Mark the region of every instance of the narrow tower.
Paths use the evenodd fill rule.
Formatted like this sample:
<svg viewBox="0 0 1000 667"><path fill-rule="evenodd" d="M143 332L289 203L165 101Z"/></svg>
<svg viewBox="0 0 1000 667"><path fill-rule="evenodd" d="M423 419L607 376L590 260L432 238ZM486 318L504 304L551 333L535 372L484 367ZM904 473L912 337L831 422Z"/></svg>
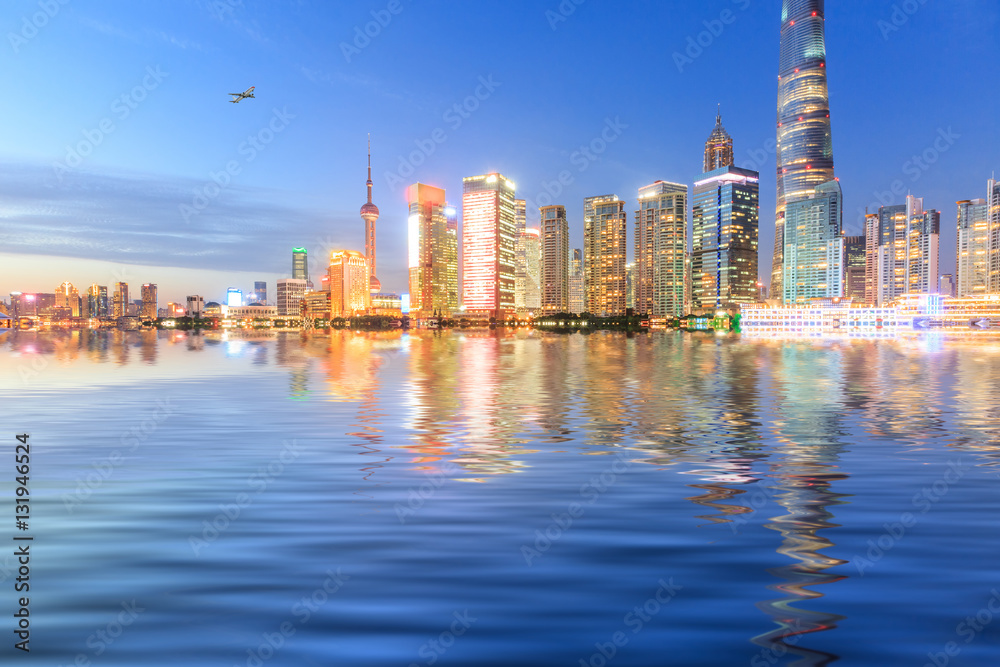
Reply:
<svg viewBox="0 0 1000 667"><path fill-rule="evenodd" d="M369 134L368 147L368 168L367 191L367 202L360 208L360 214L365 222L365 253L369 266L370 285L372 293L378 293L381 289L380 283L376 276L376 223L379 217L379 210L372 200L371 154Z"/></svg>
<svg viewBox="0 0 1000 667"><path fill-rule="evenodd" d="M733 166L734 162L733 151L733 140L721 123L721 105L719 105L715 127L712 131L705 145L704 165L703 172L707 173L716 169Z"/></svg>

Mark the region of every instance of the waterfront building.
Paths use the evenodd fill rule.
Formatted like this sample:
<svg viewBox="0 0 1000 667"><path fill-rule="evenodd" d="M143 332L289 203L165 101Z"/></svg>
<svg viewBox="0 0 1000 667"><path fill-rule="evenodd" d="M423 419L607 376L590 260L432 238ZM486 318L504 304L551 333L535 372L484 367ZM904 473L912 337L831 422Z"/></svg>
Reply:
<svg viewBox="0 0 1000 667"><path fill-rule="evenodd" d="M520 313L528 312L536 313L542 309L542 253L541 230L533 228L524 228L519 234L515 251L515 310Z"/></svg>
<svg viewBox="0 0 1000 667"><path fill-rule="evenodd" d="M776 161L777 165L776 231L771 281L772 297L788 294L782 285L786 273L784 266L784 252L789 245L785 240L787 203L812 197L816 188L835 179L826 65L824 0L782 0L779 62ZM792 293L798 293L798 288L793 286Z"/></svg>
<svg viewBox="0 0 1000 667"><path fill-rule="evenodd" d="M990 245L990 266L989 293L1000 293L1000 181L992 178L987 181L987 195L986 200L988 208L987 213L991 238Z"/></svg>
<svg viewBox="0 0 1000 667"><path fill-rule="evenodd" d="M876 305L878 301L879 269L880 225L880 215L876 213L868 213L866 208L865 221L865 283L864 304L871 306Z"/></svg>
<svg viewBox="0 0 1000 667"><path fill-rule="evenodd" d="M584 313L585 307L585 303L583 255L582 249L573 249L571 253L569 281L569 312L576 314Z"/></svg>
<svg viewBox="0 0 1000 667"><path fill-rule="evenodd" d="M449 316L458 310L458 258L457 211L447 203L444 189L418 183L407 187L408 216L408 255L410 307L411 314L417 318L428 318L437 315Z"/></svg>
<svg viewBox="0 0 1000 667"><path fill-rule="evenodd" d="M142 285L141 290L141 309L139 315L145 319L156 319L158 310L157 305L157 288L156 284L147 283Z"/></svg>
<svg viewBox="0 0 1000 667"><path fill-rule="evenodd" d="M830 298L826 299L812 299L800 306L771 307L756 305L746 305L741 308L740 330L742 334L754 337L812 336L817 337L832 334L863 337L895 336L903 323L895 307L876 307L862 306L847 299Z"/></svg>
<svg viewBox="0 0 1000 667"><path fill-rule="evenodd" d="M55 291L55 300L54 307L59 309L62 315L70 317L80 317L81 313L81 305L79 293L73 284L67 281L61 284Z"/></svg>
<svg viewBox="0 0 1000 667"><path fill-rule="evenodd" d="M463 229L462 233L463 255L462 259L463 303L466 313L476 316L503 319L514 311L515 263L515 184L498 173L463 178Z"/></svg>
<svg viewBox="0 0 1000 667"><path fill-rule="evenodd" d="M279 279L277 282L276 293L277 297L276 306L278 315L284 317L298 317L301 312L301 303L306 292L309 291L306 279L293 279Z"/></svg>
<svg viewBox="0 0 1000 667"><path fill-rule="evenodd" d="M240 307L244 305L242 291L237 288L228 288L227 292L226 305L228 307Z"/></svg>
<svg viewBox="0 0 1000 667"><path fill-rule="evenodd" d="M844 241L844 276L843 280L844 292L844 297L859 303L866 303L866 285L867 257L866 236L845 236Z"/></svg>
<svg viewBox="0 0 1000 667"><path fill-rule="evenodd" d="M569 230L565 207L560 205L540 207L542 254L542 309L545 314L564 313L569 310Z"/></svg>
<svg viewBox="0 0 1000 667"><path fill-rule="evenodd" d="M84 309L84 316L90 318L108 318L109 314L108 291L106 286L100 286L96 284L92 284L88 289L86 295Z"/></svg>
<svg viewBox="0 0 1000 667"><path fill-rule="evenodd" d="M838 180L832 180L815 188L812 197L787 202L785 207L784 256L782 281L782 301L790 306L804 304L815 298L841 297L843 292L844 239L842 233L842 193Z"/></svg>
<svg viewBox="0 0 1000 667"><path fill-rule="evenodd" d="M878 285L877 304L884 305L894 301L903 294L937 292L940 214L934 210L923 211L923 199L908 195L905 204L880 207L879 214Z"/></svg>
<svg viewBox="0 0 1000 667"><path fill-rule="evenodd" d="M693 310L728 308L744 303L755 303L758 297L759 174L754 171L725 166L704 174L703 178L694 184L694 198L692 210L693 247L691 257L691 306Z"/></svg>
<svg viewBox="0 0 1000 667"><path fill-rule="evenodd" d="M308 256L306 248L300 247L292 249L292 278L303 280L309 282L308 262Z"/></svg>
<svg viewBox="0 0 1000 667"><path fill-rule="evenodd" d="M626 315L626 293L627 217L625 203L613 194L584 198L584 275L586 302L586 311L600 317L617 317Z"/></svg>
<svg viewBox="0 0 1000 667"><path fill-rule="evenodd" d="M705 145L703 172L706 173L734 165L733 140L721 124L721 106L720 106L715 125Z"/></svg>
<svg viewBox="0 0 1000 667"><path fill-rule="evenodd" d="M369 286L370 294L378 293L381 289L381 285L376 276L376 224L379 217L379 210L372 200L372 192L373 184L371 176L371 147L369 134L368 149L368 176L366 184L367 188L367 202L360 208L360 214L365 223L365 253L369 274Z"/></svg>
<svg viewBox="0 0 1000 667"><path fill-rule="evenodd" d="M371 295L371 305L368 312L369 315L380 316L401 317L403 313L402 310L402 300L399 295L392 293L377 293Z"/></svg>
<svg viewBox="0 0 1000 667"><path fill-rule="evenodd" d="M302 303L305 310L299 315L306 319L314 320L319 319L328 320L332 319L332 307L331 294L329 290L308 291L303 297Z"/></svg>
<svg viewBox="0 0 1000 667"><path fill-rule="evenodd" d="M986 199L980 199L957 201L957 296L971 296L988 293L989 285L990 262L991 254L991 236L989 226L989 209Z"/></svg>
<svg viewBox="0 0 1000 667"><path fill-rule="evenodd" d="M115 286L115 292L113 296L113 300L112 317L116 319L128 315L129 297L129 293L128 284L124 282L117 282Z"/></svg>
<svg viewBox="0 0 1000 667"><path fill-rule="evenodd" d="M181 317L185 315L185 308L179 304L172 302L168 302L165 315L171 318Z"/></svg>
<svg viewBox="0 0 1000 667"><path fill-rule="evenodd" d="M359 315L365 315L371 304L372 287L371 276L367 256L353 250L333 250L330 255L329 278L330 307L331 317L351 317Z"/></svg>
<svg viewBox="0 0 1000 667"><path fill-rule="evenodd" d="M687 301L685 288L687 241L687 217L688 185L657 181L638 190L639 209L635 211L634 256L636 266L634 280L635 301L634 310L637 314L648 314L658 318L683 315Z"/></svg>
<svg viewBox="0 0 1000 667"><path fill-rule="evenodd" d="M196 319L202 319L206 307L203 296L197 295L190 295L186 297L186 310L187 316Z"/></svg>

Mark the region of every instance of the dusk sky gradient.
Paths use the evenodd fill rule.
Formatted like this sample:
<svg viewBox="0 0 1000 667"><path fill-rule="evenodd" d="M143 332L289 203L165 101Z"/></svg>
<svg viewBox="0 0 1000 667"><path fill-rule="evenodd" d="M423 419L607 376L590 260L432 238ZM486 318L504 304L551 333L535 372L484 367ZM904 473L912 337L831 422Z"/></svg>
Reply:
<svg viewBox="0 0 1000 667"><path fill-rule="evenodd" d="M195 293L219 301L230 286L249 290L253 280L266 280L273 301L276 279L290 276L292 247L308 247L314 279L325 270L318 258L334 248L365 249L359 210L365 199L367 134L372 136L374 200L379 207L377 270L385 291L406 292L406 185L418 181L445 188L452 203L460 206L462 177L498 171L515 182L518 196L535 203L564 170L572 181L552 202L567 206L573 247L583 247L582 199L613 192L628 201L630 253L637 189L658 179L692 184L701 174L703 149L721 103L723 124L733 138L737 164L761 171L760 275L769 279L775 202L774 146L780 0L708 0L699 2L564 0L573 13L559 14L560 0L489 2L399 0L400 12L389 13L390 0L356 1L191 0L166 2L50 1L57 9L36 32L25 24L42 11L37 0L7 2L0 51L0 291L51 291L65 279L80 288L125 279L133 285L156 282L161 305ZM986 196L986 180L1000 169L1000 84L1000 5L994 0L910 2L917 10L907 15L896 1L827 1L827 54L835 171L844 190L846 233L861 234L864 209L897 180L942 215L941 273L955 271L955 201ZM734 18L690 61L678 67L674 58L726 11ZM238 171L201 211L182 213L229 163ZM610 120L622 129L593 162L573 154L600 136ZM373 19L372 11L392 18L360 49L353 40ZM410 175L394 176L420 144L434 149ZM94 145L78 166L56 167L81 143ZM465 119L450 109L477 93L481 98ZM256 98L230 105L228 94L256 86ZM908 161L927 150L938 157L923 170ZM951 137L943 153L933 146L942 133ZM248 136L272 140L251 150ZM539 219L529 203L529 225Z"/></svg>

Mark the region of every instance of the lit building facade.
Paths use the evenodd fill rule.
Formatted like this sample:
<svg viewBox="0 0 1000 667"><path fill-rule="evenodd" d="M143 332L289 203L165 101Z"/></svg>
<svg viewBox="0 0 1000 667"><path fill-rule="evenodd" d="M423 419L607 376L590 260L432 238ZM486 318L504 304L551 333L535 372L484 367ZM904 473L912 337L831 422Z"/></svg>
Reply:
<svg viewBox="0 0 1000 667"><path fill-rule="evenodd" d="M871 214L866 211L865 220L865 287L864 304L871 306L876 305L878 301L879 272L880 218L879 213Z"/></svg>
<svg viewBox="0 0 1000 667"><path fill-rule="evenodd" d="M141 317L154 320L157 316L157 284L142 284L141 291L142 304L140 314Z"/></svg>
<svg viewBox="0 0 1000 667"><path fill-rule="evenodd" d="M256 302L260 303L262 305L267 305L267 292L266 281L254 281L254 291L251 299L251 303Z"/></svg>
<svg viewBox="0 0 1000 667"><path fill-rule="evenodd" d="M569 229L565 206L554 205L540 208L542 253L542 309L544 313L564 313L569 311Z"/></svg>
<svg viewBox="0 0 1000 667"><path fill-rule="evenodd" d="M308 290L307 280L303 279L293 279L281 279L277 280L276 295L277 300L276 302L277 312L279 316L290 317L298 317L301 313L301 304L304 296Z"/></svg>
<svg viewBox="0 0 1000 667"><path fill-rule="evenodd" d="M584 273L583 256L583 250L578 248L571 251L569 286L569 312L576 314L584 313L585 307Z"/></svg>
<svg viewBox="0 0 1000 667"><path fill-rule="evenodd" d="M371 304L371 274L367 257L359 252L350 250L335 250L331 252L329 271L329 285L331 317L350 317L366 314Z"/></svg>
<svg viewBox="0 0 1000 667"><path fill-rule="evenodd" d="M957 295L965 297L983 294L988 292L991 248L991 238L988 215L989 208L985 199L957 201Z"/></svg>
<svg viewBox="0 0 1000 667"><path fill-rule="evenodd" d="M989 293L1000 293L1000 181L991 178L987 183L987 213L991 239L990 244L990 262Z"/></svg>
<svg viewBox="0 0 1000 667"><path fill-rule="evenodd" d="M784 256L782 281L783 303L790 305L801 305L807 303L814 298L842 297L843 285L844 239L842 233L842 192L838 181L832 180L815 188L812 198L787 202L785 210Z"/></svg>
<svg viewBox="0 0 1000 667"><path fill-rule="evenodd" d="M520 199L515 199L514 203L515 205L515 233L519 234L525 230L527 226L526 221L526 200Z"/></svg>
<svg viewBox="0 0 1000 667"><path fill-rule="evenodd" d="M520 312L539 312L542 307L542 254L541 231L537 229L524 227L519 234L515 251L515 311Z"/></svg>
<svg viewBox="0 0 1000 667"><path fill-rule="evenodd" d="M824 0L782 0L780 51L779 56L776 159L777 167L776 228L771 280L771 296L783 295L784 264L786 205L793 201L810 198L816 188L834 179L832 139L826 65Z"/></svg>
<svg viewBox="0 0 1000 667"><path fill-rule="evenodd" d="M408 213L408 252L410 312L415 318L428 318L437 315L448 317L458 310L458 260L457 211L447 203L444 189L418 183L407 188Z"/></svg>
<svg viewBox="0 0 1000 667"><path fill-rule="evenodd" d="M938 267L940 214L934 210L923 211L923 199L907 195L906 204L882 207L879 211L878 287L877 296L877 305L884 305L894 301L905 294L933 293L937 291L939 274Z"/></svg>
<svg viewBox="0 0 1000 667"><path fill-rule="evenodd" d="M123 317L128 315L129 297L129 291L128 284L124 282L118 282L115 286L115 291L113 297L112 317L117 318Z"/></svg>
<svg viewBox="0 0 1000 667"><path fill-rule="evenodd" d="M94 284L88 288L84 307L85 312L84 316L90 318L106 318L110 317L107 287Z"/></svg>
<svg viewBox="0 0 1000 667"><path fill-rule="evenodd" d="M625 202L618 199L615 194L585 198L584 203L584 276L586 300L586 312L603 317L617 317L626 315L626 289L627 215L625 211Z"/></svg>
<svg viewBox="0 0 1000 667"><path fill-rule="evenodd" d="M733 140L721 124L721 109L717 115L716 124L705 144L705 149L703 170L704 174L722 168L734 165Z"/></svg>
<svg viewBox="0 0 1000 667"><path fill-rule="evenodd" d="M727 166L709 172L694 184L694 197L692 209L693 244L691 270L692 309L713 309L757 302L758 294L759 175L754 171Z"/></svg>
<svg viewBox="0 0 1000 667"><path fill-rule="evenodd" d="M634 253L635 267L633 288L635 296L634 311L638 314L648 314L658 318L683 315L687 301L685 286L685 268L687 248L687 219L688 185L657 181L638 190L639 210L635 211Z"/></svg>
<svg viewBox="0 0 1000 667"><path fill-rule="evenodd" d="M204 298L199 295L190 295L186 297L186 312L189 317L197 319L202 318L205 310L205 305Z"/></svg>
<svg viewBox="0 0 1000 667"><path fill-rule="evenodd" d="M503 319L514 311L515 273L515 184L500 174L494 173L463 178L462 282L463 286L463 305L466 313Z"/></svg>
<svg viewBox="0 0 1000 667"><path fill-rule="evenodd" d="M228 288L227 290L226 307L242 307L244 304L242 291L237 288Z"/></svg>
<svg viewBox="0 0 1000 667"><path fill-rule="evenodd" d="M60 314L70 317L80 317L81 313L81 302L78 290L68 281L61 284L55 291L55 308L59 309Z"/></svg>
<svg viewBox="0 0 1000 667"><path fill-rule="evenodd" d="M956 297L956 282L953 274L942 274L939 279L938 286L938 293L943 296L950 297Z"/></svg>
<svg viewBox="0 0 1000 667"><path fill-rule="evenodd" d="M309 281L308 262L308 256L306 248L298 247L292 249L292 278Z"/></svg>

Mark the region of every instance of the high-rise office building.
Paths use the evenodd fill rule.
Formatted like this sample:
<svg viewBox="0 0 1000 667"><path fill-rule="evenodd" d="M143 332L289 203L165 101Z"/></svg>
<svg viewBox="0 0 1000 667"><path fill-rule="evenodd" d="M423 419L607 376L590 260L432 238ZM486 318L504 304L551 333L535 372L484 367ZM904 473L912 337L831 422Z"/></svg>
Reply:
<svg viewBox="0 0 1000 667"><path fill-rule="evenodd" d="M539 229L525 227L518 236L515 251L515 310L519 313L523 312L536 313L542 309L542 248L541 233Z"/></svg>
<svg viewBox="0 0 1000 667"><path fill-rule="evenodd" d="M157 316L157 288L156 284L151 284L147 283L142 285L141 290L142 303L140 316L147 319L155 319Z"/></svg>
<svg viewBox="0 0 1000 667"><path fill-rule="evenodd" d="M957 201L957 296L972 296L988 293L991 251L991 236L989 226L989 208L985 199Z"/></svg>
<svg viewBox="0 0 1000 667"><path fill-rule="evenodd" d="M721 106L715 124L705 145L703 172L707 173L722 168L734 165L733 140L721 124Z"/></svg>
<svg viewBox="0 0 1000 667"><path fill-rule="evenodd" d="M877 305L885 305L908 293L936 293L939 275L938 266L940 214L934 210L923 210L923 199L908 195L905 204L880 207L879 212L878 286L877 293Z"/></svg>
<svg viewBox="0 0 1000 667"><path fill-rule="evenodd" d="M987 213L991 239L990 244L990 262L989 293L1000 293L1000 181L992 178L987 181Z"/></svg>
<svg viewBox="0 0 1000 667"><path fill-rule="evenodd" d="M128 284L124 282L117 282L115 288L115 292L113 296L113 302L112 317L117 318L123 317L128 315L129 302L129 293Z"/></svg>
<svg viewBox="0 0 1000 667"><path fill-rule="evenodd" d="M812 197L787 202L785 212L784 255L782 283L783 292L782 299L785 304L807 304L811 298L839 297L843 295L843 282L844 242L842 231L842 192L838 181L832 180L815 188Z"/></svg>
<svg viewBox="0 0 1000 667"><path fill-rule="evenodd" d="M276 289L276 303L278 315L288 317L298 317L301 312L301 303L308 289L307 282L303 279L296 279L278 279Z"/></svg>
<svg viewBox="0 0 1000 667"><path fill-rule="evenodd" d="M408 250L410 313L413 317L422 318L432 317L436 315L448 317L458 310L458 260L457 211L447 203L444 189L418 183L407 187L408 212Z"/></svg>
<svg viewBox="0 0 1000 667"><path fill-rule="evenodd" d="M292 249L292 279L309 280L308 263L308 257L306 248L300 247Z"/></svg>
<svg viewBox="0 0 1000 667"><path fill-rule="evenodd" d="M542 310L546 313L563 313L569 311L569 230L565 207L560 205L540 207L542 254Z"/></svg>
<svg viewBox="0 0 1000 667"><path fill-rule="evenodd" d="M626 315L626 288L627 218L624 201L619 200L615 194L585 198L584 203L584 274L586 311L599 317L617 317Z"/></svg>
<svg viewBox="0 0 1000 667"><path fill-rule="evenodd" d="M859 303L864 303L866 298L866 275L867 269L866 236L844 236L844 276L843 283L844 287L843 296Z"/></svg>
<svg viewBox="0 0 1000 667"><path fill-rule="evenodd" d="M635 211L634 249L635 269L633 289L635 294L634 311L638 314L649 314L658 319L683 315L686 306L685 269L687 246L687 217L688 185L657 181L638 190L639 209Z"/></svg>
<svg viewBox="0 0 1000 667"><path fill-rule="evenodd" d="M350 250L335 250L331 252L329 271L329 285L331 317L350 317L366 314L371 302L371 274L367 257L359 252Z"/></svg>
<svg viewBox="0 0 1000 667"><path fill-rule="evenodd" d="M94 284L88 288L86 298L85 316L91 318L105 318L109 317L108 291L106 286L101 286Z"/></svg>
<svg viewBox="0 0 1000 667"><path fill-rule="evenodd" d="M267 305L267 292L266 281L254 281L254 287L253 302L258 302L262 305Z"/></svg>
<svg viewBox="0 0 1000 667"><path fill-rule="evenodd" d="M824 0L782 0L778 88L777 129L777 184L775 244L771 280L771 297L787 293L783 288L784 265L786 205L793 201L810 198L817 187L834 179L832 140L826 65ZM791 292L799 293L795 286Z"/></svg>
<svg viewBox="0 0 1000 667"><path fill-rule="evenodd" d="M360 208L360 214L365 223L365 255L367 259L370 279L370 294L381 292L381 285L376 276L376 223L379 217L379 210L372 200L372 191L373 183L371 177L371 148L369 135L368 152L367 202Z"/></svg>
<svg viewBox="0 0 1000 667"><path fill-rule="evenodd" d="M878 302L879 268L880 226L880 217L878 213L869 213L866 209L865 220L865 261L866 265L864 303L869 306L875 306Z"/></svg>
<svg viewBox="0 0 1000 667"><path fill-rule="evenodd" d="M204 298L199 295L190 295L186 297L186 312L187 316L196 319L201 319L205 308Z"/></svg>
<svg viewBox="0 0 1000 667"><path fill-rule="evenodd" d="M754 171L725 166L707 173L694 184L692 214L693 244L691 269L692 309L715 309L734 306L743 303L757 303L758 297L759 173Z"/></svg>
<svg viewBox="0 0 1000 667"><path fill-rule="evenodd" d="M519 234L526 229L526 200L521 199L517 199L514 201L515 207L515 233Z"/></svg>
<svg viewBox="0 0 1000 667"><path fill-rule="evenodd" d="M463 304L467 313L502 319L514 311L515 271L515 184L500 174L492 173L463 179L462 279L463 283Z"/></svg>
<svg viewBox="0 0 1000 667"><path fill-rule="evenodd" d="M63 315L71 317L79 317L81 314L81 302L78 290L73 284L67 281L58 286L55 291L55 307L60 309Z"/></svg>
<svg viewBox="0 0 1000 667"><path fill-rule="evenodd" d="M579 314L585 311L584 271L583 260L583 253L582 249L572 249L571 253L569 283L569 312Z"/></svg>

